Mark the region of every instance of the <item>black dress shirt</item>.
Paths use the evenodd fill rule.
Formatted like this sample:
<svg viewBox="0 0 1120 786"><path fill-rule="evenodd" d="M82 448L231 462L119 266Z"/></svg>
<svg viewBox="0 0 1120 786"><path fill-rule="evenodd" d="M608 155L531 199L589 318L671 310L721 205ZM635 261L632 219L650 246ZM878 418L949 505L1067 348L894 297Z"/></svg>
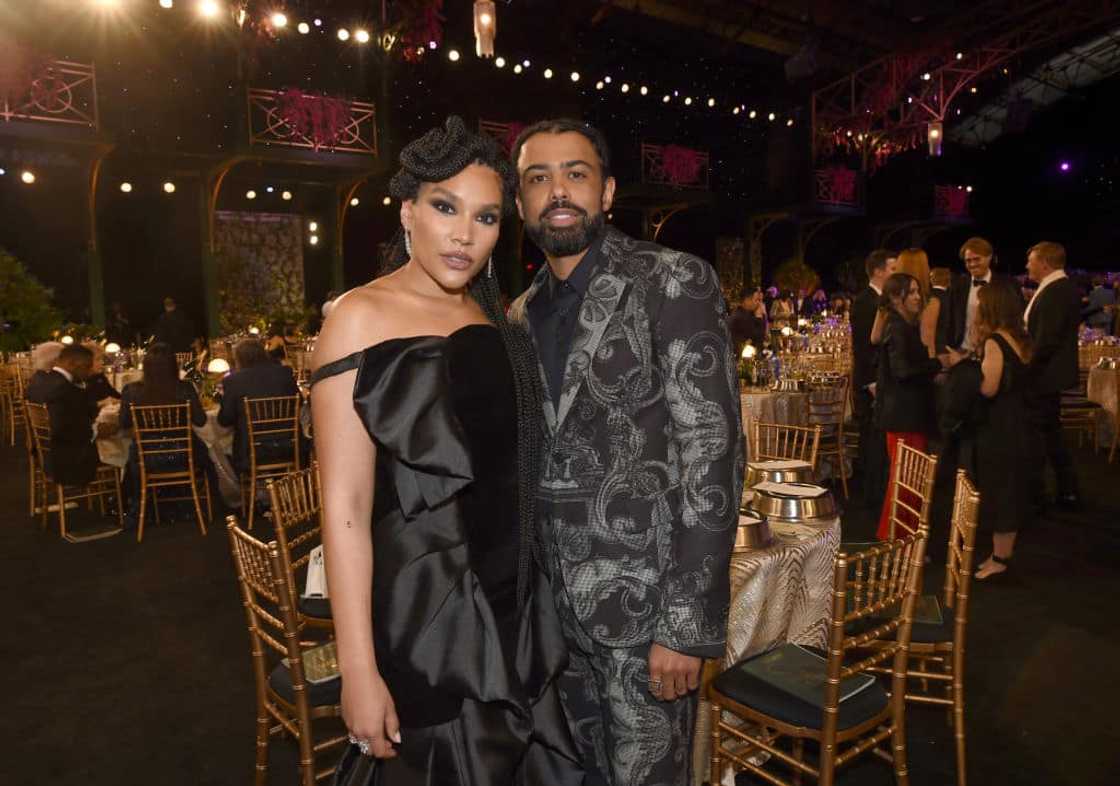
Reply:
<svg viewBox="0 0 1120 786"><path fill-rule="evenodd" d="M556 405L559 401L566 362L576 327L579 313L587 288L599 267L602 235L593 241L586 254L565 281L558 280L549 268L547 284L539 289L537 295L528 305L528 316L536 342L539 357L547 379L551 401Z"/></svg>

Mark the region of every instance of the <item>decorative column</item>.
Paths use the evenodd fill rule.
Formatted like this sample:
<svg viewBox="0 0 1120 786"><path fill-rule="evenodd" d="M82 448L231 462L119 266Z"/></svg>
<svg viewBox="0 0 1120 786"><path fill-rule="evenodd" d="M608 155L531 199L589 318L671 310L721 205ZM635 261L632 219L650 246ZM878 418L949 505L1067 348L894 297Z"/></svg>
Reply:
<svg viewBox="0 0 1120 786"><path fill-rule="evenodd" d="M98 239L97 222L97 192L100 176L101 164L112 148L101 148L90 162L87 177L87 240L86 257L90 304L90 312L92 323L99 328L103 328L106 320L103 268Z"/></svg>

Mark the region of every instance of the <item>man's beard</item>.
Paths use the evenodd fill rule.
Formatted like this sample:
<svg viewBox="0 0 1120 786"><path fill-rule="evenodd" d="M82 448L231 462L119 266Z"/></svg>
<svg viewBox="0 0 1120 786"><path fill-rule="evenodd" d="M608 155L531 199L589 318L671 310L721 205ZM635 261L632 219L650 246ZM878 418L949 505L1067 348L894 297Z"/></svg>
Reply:
<svg viewBox="0 0 1120 786"><path fill-rule="evenodd" d="M573 204L566 203L552 203L546 207L536 223L526 222L525 227L527 233L533 241L546 255L556 258L573 256L584 251L589 247L605 225L605 216L601 210L591 216L583 209ZM579 222L569 227L552 227L544 220L547 213L561 208L576 212L581 215Z"/></svg>

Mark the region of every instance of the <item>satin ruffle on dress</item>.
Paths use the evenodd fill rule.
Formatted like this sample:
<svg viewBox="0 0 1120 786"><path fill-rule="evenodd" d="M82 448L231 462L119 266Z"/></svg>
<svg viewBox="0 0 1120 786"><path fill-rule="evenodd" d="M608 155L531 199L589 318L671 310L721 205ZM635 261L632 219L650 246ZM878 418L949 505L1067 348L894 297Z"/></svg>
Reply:
<svg viewBox="0 0 1120 786"><path fill-rule="evenodd" d="M397 758L379 762L376 783L384 786L576 786L584 778L554 682L567 663L567 653L546 579L534 567L529 574L529 592L521 609L516 602L519 541L516 395L510 366L499 332L490 325L469 325L446 337L426 336L387 340L318 370L314 381L357 367L353 404L377 449L373 518L373 627L378 666L394 700L403 731Z"/></svg>

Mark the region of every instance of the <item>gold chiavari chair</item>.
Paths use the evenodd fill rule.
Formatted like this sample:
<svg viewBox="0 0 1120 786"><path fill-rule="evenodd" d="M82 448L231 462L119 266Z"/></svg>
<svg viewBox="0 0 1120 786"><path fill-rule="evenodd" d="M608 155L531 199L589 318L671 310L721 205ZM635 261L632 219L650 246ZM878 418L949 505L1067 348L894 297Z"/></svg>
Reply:
<svg viewBox="0 0 1120 786"><path fill-rule="evenodd" d="M975 542L979 520L980 495L964 470L958 470L949 537L947 560L941 606L936 596L922 596L916 609L909 652L907 702L948 707L955 737L957 780L958 786L967 786L967 766L964 715L964 660L969 597L973 573ZM930 690L930 682L945 687L944 695L933 695ZM890 674L884 667L869 670ZM941 671L931 671L931 664Z"/></svg>
<svg viewBox="0 0 1120 786"><path fill-rule="evenodd" d="M755 421L753 427L750 461L757 462L771 460L798 460L810 463L815 474L817 468L817 461L822 429L820 425L806 427Z"/></svg>
<svg viewBox="0 0 1120 786"><path fill-rule="evenodd" d="M24 402L26 417L34 448L36 463L43 475L42 494L32 501L33 508L37 502L41 515L41 527L46 530L48 523L51 489L52 485L59 516L59 529L61 537L68 542L84 542L113 536L123 531L123 509L119 474L116 468L99 463L93 481L83 486L65 486L46 475L45 468L50 466L51 440L52 435L48 405ZM115 500L116 507L117 527L98 530L92 533L79 535L68 531L66 513L68 503L85 500L91 505L96 499L104 516L106 511L105 502L110 499Z"/></svg>
<svg viewBox="0 0 1120 786"><path fill-rule="evenodd" d="M23 406L24 394L29 376L18 364L13 363L0 368L0 413L3 429L0 433L6 437L10 447L16 446L16 432L21 428L26 429L25 411Z"/></svg>
<svg viewBox="0 0 1120 786"><path fill-rule="evenodd" d="M320 482L317 462L308 468L265 481L271 504L271 513L281 560L292 593L291 604L297 611L301 625L333 630L330 603L328 598L307 598L300 594L301 578L305 580L312 551L322 543L321 528L322 507Z"/></svg>
<svg viewBox="0 0 1120 786"><path fill-rule="evenodd" d="M141 495L139 506L137 541L142 542L146 516L146 504L150 491L157 524L160 520L159 507L161 489L188 488L190 493L174 497L162 497L163 502L192 501L201 534L207 534L206 524L212 516L212 504L209 480L196 461L189 403L172 405L133 405L131 410L134 425L133 432L137 448ZM205 497L207 514L203 515L200 493Z"/></svg>
<svg viewBox="0 0 1120 786"><path fill-rule="evenodd" d="M848 376L844 374L830 374L819 376L809 382L809 415L810 423L820 425L822 429L818 457L830 459L835 476L839 476L844 496L848 497L848 459L844 426L848 397Z"/></svg>
<svg viewBox="0 0 1120 786"><path fill-rule="evenodd" d="M905 714L906 666L915 604L920 588L927 532L924 528L913 537L873 546L867 550L850 554L842 550L834 559L833 598L826 656L814 673L799 672L798 679L821 687L819 704L797 698L782 687L779 676L762 668L752 673L742 668L749 660L736 664L712 680L707 691L712 713L712 745L709 783L720 784L726 765L753 773L769 783L781 786L791 783L751 760L756 754L769 753L771 764L781 764L793 771L795 784L807 775L823 786L833 786L837 770L869 750L893 764L897 784L909 784L906 757ZM841 682L888 661L892 664L891 691L885 691L878 681L842 701ZM821 748L817 767L805 761L804 741L816 741ZM883 645L868 652L867 645L873 641ZM728 721L724 714L733 715L739 722ZM887 751L879 746L889 741Z"/></svg>
<svg viewBox="0 0 1120 786"><path fill-rule="evenodd" d="M897 539L899 528L906 535L915 535L919 529L928 527L930 509L937 458L911 447L901 441L897 446L888 492L890 503L888 540Z"/></svg>
<svg viewBox="0 0 1120 786"><path fill-rule="evenodd" d="M291 603L292 593L276 542L265 544L239 527L234 516L228 516L227 528L248 624L257 698L256 760L254 784L264 786L267 780L268 748L271 736L287 733L295 739L299 747L300 785L309 786L332 775L334 766L316 769L316 756L347 743L347 734L329 736L316 743L313 722L319 719L341 717L341 677L317 683L308 682L297 614Z"/></svg>
<svg viewBox="0 0 1120 786"><path fill-rule="evenodd" d="M1087 388L1089 369L1084 367L1079 369L1078 387L1062 393L1060 401L1060 420L1062 428L1074 432L1077 436L1079 448L1087 436L1092 442L1095 454L1099 449L1099 438L1097 429L1098 415L1102 410L1099 404L1088 399Z"/></svg>
<svg viewBox="0 0 1120 786"><path fill-rule="evenodd" d="M242 497L247 519L247 527L251 530L254 522L256 493L259 483L269 478L274 478L300 469L299 443L298 438L299 428L300 396L249 398L243 400L247 438L249 468L241 476Z"/></svg>

